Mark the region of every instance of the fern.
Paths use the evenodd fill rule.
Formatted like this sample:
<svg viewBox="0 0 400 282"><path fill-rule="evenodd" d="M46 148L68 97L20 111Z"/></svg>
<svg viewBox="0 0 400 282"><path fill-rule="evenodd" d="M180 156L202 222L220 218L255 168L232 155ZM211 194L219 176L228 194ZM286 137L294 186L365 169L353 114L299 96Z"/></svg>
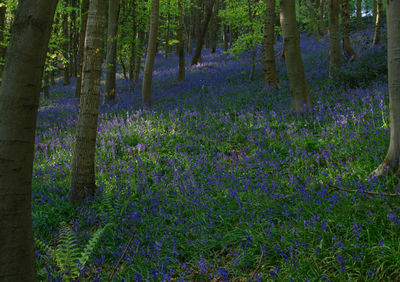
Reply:
<svg viewBox="0 0 400 282"><path fill-rule="evenodd" d="M35 242L40 249L44 250L51 260L55 262L61 274L62 274L66 280L78 278L80 274L80 269L84 268L91 254L95 249L98 243L108 227L114 225L110 223L99 229L95 232L83 250L80 249L77 243L77 239L71 228L64 222L62 222L60 231L58 244L56 248L50 246L39 239L35 237Z"/></svg>

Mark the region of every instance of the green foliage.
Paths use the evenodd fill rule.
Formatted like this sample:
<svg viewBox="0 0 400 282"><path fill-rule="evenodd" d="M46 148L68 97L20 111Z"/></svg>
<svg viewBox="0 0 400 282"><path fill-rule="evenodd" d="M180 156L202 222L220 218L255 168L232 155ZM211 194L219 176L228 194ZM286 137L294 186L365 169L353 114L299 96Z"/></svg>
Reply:
<svg viewBox="0 0 400 282"><path fill-rule="evenodd" d="M99 229L92 235L85 248L82 249L78 246L76 237L70 226L62 221L59 235L57 247L53 247L45 243L36 237L35 242L39 249L45 251L47 255L57 266L61 275L66 279L74 279L80 277L80 270L85 267L91 254L95 249L102 236L109 227L114 225L110 223Z"/></svg>

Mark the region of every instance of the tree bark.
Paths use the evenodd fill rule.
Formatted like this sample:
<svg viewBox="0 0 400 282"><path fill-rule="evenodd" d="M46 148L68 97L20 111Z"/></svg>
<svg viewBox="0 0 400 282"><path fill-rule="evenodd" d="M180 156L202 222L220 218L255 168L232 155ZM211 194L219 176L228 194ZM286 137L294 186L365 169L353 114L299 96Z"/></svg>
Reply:
<svg viewBox="0 0 400 282"><path fill-rule="evenodd" d="M357 25L358 29L361 29L362 27L362 0L356 0L356 13Z"/></svg>
<svg viewBox="0 0 400 282"><path fill-rule="evenodd" d="M342 15L343 35L342 41L343 45L343 52L346 58L351 61L354 60L355 56L356 55L354 50L352 47L351 42L349 37L350 27L350 21L349 4L349 0L342 0Z"/></svg>
<svg viewBox="0 0 400 282"><path fill-rule="evenodd" d="M78 53L79 51L78 59L79 57L79 63L75 93L75 97L81 97L82 77L83 68L84 46L86 33L87 23L89 4L89 0L82 0L81 7L81 28L79 38L79 48Z"/></svg>
<svg viewBox="0 0 400 282"><path fill-rule="evenodd" d="M305 74L300 49L300 40L296 20L295 0L280 0L280 17L285 49L285 61L291 93L292 110L298 113L302 113L311 108L311 98L308 85Z"/></svg>
<svg viewBox="0 0 400 282"><path fill-rule="evenodd" d="M105 62L106 70L106 74L105 97L105 102L109 102L114 100L116 96L115 94L116 88L116 77L117 55L117 44L118 30L119 8L119 0L109 0L108 15L108 22L107 41L107 45L106 64Z"/></svg>
<svg viewBox="0 0 400 282"><path fill-rule="evenodd" d="M330 46L329 55L330 59L329 68L329 74L330 78L334 78L337 74L340 68L341 62L341 51L339 29L339 0L328 0L328 16L330 41Z"/></svg>
<svg viewBox="0 0 400 282"><path fill-rule="evenodd" d="M71 201L76 204L80 203L84 200L92 197L96 189L95 178L95 152L97 132L98 114L100 99L100 85L102 58L104 49L104 32L106 21L106 16L107 0L90 0L84 53L82 85L82 91L80 101L78 120L75 141L72 164L70 194Z"/></svg>
<svg viewBox="0 0 400 282"><path fill-rule="evenodd" d="M280 88L279 83L278 75L276 70L276 66L274 50L274 44L275 40L274 33L275 11L275 0L266 0L266 9L264 30L263 51L263 64L264 76L265 88L271 86L274 88Z"/></svg>
<svg viewBox="0 0 400 282"><path fill-rule="evenodd" d="M4 66L5 52L5 47L3 46L5 37L6 25L6 9L5 0L0 0L0 85L1 83L1 79Z"/></svg>
<svg viewBox="0 0 400 282"><path fill-rule="evenodd" d="M11 32L12 34L7 52L2 85L0 91L0 242L0 281L37 281L36 273L32 225L32 212L31 208L32 196L32 177L36 123L41 84L49 38L57 0L27 0L19 2Z"/></svg>
<svg viewBox="0 0 400 282"><path fill-rule="evenodd" d="M150 25L150 31L148 44L146 58L144 73L142 93L142 97L143 103L145 107L151 107L153 103L152 92L152 76L157 46L157 38L159 22L159 0L152 0L151 14Z"/></svg>
<svg viewBox="0 0 400 282"><path fill-rule="evenodd" d="M377 15L377 0L372 0L373 2L372 15L373 15L372 19L372 23L375 27L376 23Z"/></svg>
<svg viewBox="0 0 400 282"><path fill-rule="evenodd" d="M378 0L377 3L377 12L376 16L375 29L373 41L372 45L374 46L380 43L381 34L382 22L383 6L383 2L382 0Z"/></svg>
<svg viewBox="0 0 400 282"><path fill-rule="evenodd" d="M206 10L206 16L204 22L203 22L201 30L197 39L195 52L192 58L191 65L196 65L199 61L201 56L201 52L203 47L206 34L207 33L208 25L212 16L213 10L214 5L216 0L211 0Z"/></svg>
<svg viewBox="0 0 400 282"><path fill-rule="evenodd" d="M182 5L182 0L178 0L178 9L180 14L179 15L178 29L177 34L178 32L178 41L179 39L178 47L179 65L178 78L178 82L183 82L185 79L185 60L184 43L185 45L184 38L184 9Z"/></svg>
<svg viewBox="0 0 400 282"><path fill-rule="evenodd" d="M63 15L62 16L62 21L63 41L63 55L64 59L63 82L64 85L69 85L70 83L70 69L69 71L70 65L70 54L69 41L70 43L69 32L68 15L67 11L62 11ZM64 0L64 6L68 8L68 1Z"/></svg>
<svg viewBox="0 0 400 282"><path fill-rule="evenodd" d="M390 112L390 143L387 155L382 163L372 174L372 176L380 176L393 173L400 177L400 168L399 164L400 156L400 83L400 54L399 50L400 42L400 33L398 32L400 29L400 1L394 0L388 0L386 3L387 22L388 58L388 77Z"/></svg>

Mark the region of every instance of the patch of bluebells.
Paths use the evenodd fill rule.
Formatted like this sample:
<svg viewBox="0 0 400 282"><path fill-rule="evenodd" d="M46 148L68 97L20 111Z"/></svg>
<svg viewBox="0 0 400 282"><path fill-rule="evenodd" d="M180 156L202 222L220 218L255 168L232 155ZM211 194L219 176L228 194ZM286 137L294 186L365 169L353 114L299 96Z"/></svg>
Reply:
<svg viewBox="0 0 400 282"><path fill-rule="evenodd" d="M302 35L301 42L305 67L313 98L313 111L303 117L289 112L290 98L283 60L276 59L282 90L263 91L262 66L257 64L255 82L248 82L249 56L244 54L233 61L219 49L214 55L205 49L202 64L187 68L187 80L179 85L176 81L178 60L175 56L165 59L159 54L156 59L153 90L155 105L152 110L141 109L140 82L133 86L123 79L118 80L117 98L114 103L102 105L100 109L96 161L98 189L93 200L77 208L70 205L68 199L68 180L71 166L73 139L79 101L73 97L74 87L58 84L51 86L51 93L64 93L42 105L39 114L33 181L33 222L36 236L48 242L56 241L60 221L70 221L82 247L94 231L110 222L116 223L115 228L106 232L82 275L90 280L104 280L123 252L134 229L136 235L116 276L127 281L174 280L180 281L246 278L256 269L262 248L265 255L254 278L260 281L269 278L306 280L312 272L317 280L342 280L348 273L360 279L377 274L380 251L376 255L376 265L372 265L365 254L384 236L398 235L399 210L384 208L390 202L384 197L370 197L365 192L387 190L387 181L375 179L365 183L366 172L356 170L364 165L368 171L377 166L386 153L389 130L382 120L388 120L387 95L387 81L375 80L365 88L345 85L331 85L327 82L329 42L327 38L318 42ZM47 280L57 280L56 266L43 259L38 252L38 260ZM358 191L353 194L331 190L328 183ZM353 36L365 38L364 32ZM359 47L358 53L370 50ZM280 49L283 43L278 42L275 48ZM329 275L322 269L331 269Z"/></svg>

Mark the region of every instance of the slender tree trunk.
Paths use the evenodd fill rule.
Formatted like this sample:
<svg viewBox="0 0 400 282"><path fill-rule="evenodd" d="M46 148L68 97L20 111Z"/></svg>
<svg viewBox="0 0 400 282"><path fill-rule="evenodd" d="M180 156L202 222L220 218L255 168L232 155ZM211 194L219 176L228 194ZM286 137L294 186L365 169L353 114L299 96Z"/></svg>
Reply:
<svg viewBox="0 0 400 282"><path fill-rule="evenodd" d="M105 97L105 102L109 102L115 100L116 82L116 76L117 54L117 45L118 29L119 7L119 0L113 0L109 1L108 14L108 21L107 42L106 67L106 74Z"/></svg>
<svg viewBox="0 0 400 282"><path fill-rule="evenodd" d="M83 65L84 49L84 45L86 33L87 23L89 4L89 0L82 0L81 7L81 29L79 37L79 49L78 47L79 56L78 54L79 59L79 63L75 93L75 97L80 97L81 95L82 79Z"/></svg>
<svg viewBox="0 0 400 282"><path fill-rule="evenodd" d="M328 17L329 25L330 43L329 58L330 56L329 70L329 74L330 78L334 78L338 72L340 68L341 62L341 53L339 29L339 0L328 0Z"/></svg>
<svg viewBox="0 0 400 282"><path fill-rule="evenodd" d="M100 87L101 69L104 46L104 31L106 24L106 18L107 0L90 0L85 43L83 65L82 89L80 101L78 120L75 138L75 143L73 155L71 175L70 197L73 203L77 204L88 198L92 197L96 189L95 178L95 153L99 105L100 101Z"/></svg>
<svg viewBox="0 0 400 282"><path fill-rule="evenodd" d="M196 47L194 55L192 58L191 65L195 65L198 63L201 56L202 47L203 47L206 34L208 27L212 14L214 5L216 0L211 0L211 1L206 11L206 16L204 21L202 25L201 31L197 39Z"/></svg>
<svg viewBox="0 0 400 282"><path fill-rule="evenodd" d="M326 2L326 0L320 0L320 4L319 9L320 7L319 16L319 21L320 33L321 37L323 37L327 34L326 33L324 29L324 17Z"/></svg>
<svg viewBox="0 0 400 282"><path fill-rule="evenodd" d="M400 156L400 79L400 54L399 50L400 42L400 33L398 32L400 29L400 1L394 0L388 0L386 3L387 22L388 58L388 76L389 92L390 114L390 143L387 155L382 163L372 174L372 176L379 176L394 173L398 176L400 175L400 168L399 164Z"/></svg>
<svg viewBox="0 0 400 282"><path fill-rule="evenodd" d="M5 53L5 47L3 46L5 37L6 25L6 7L5 0L0 0L0 84L4 65Z"/></svg>
<svg viewBox="0 0 400 282"><path fill-rule="evenodd" d="M253 81L254 80L255 64L255 58L256 52L253 39L250 41L251 53L251 68L249 76L249 81ZM252 34L254 33L253 22L253 12L252 10L253 2L252 0L248 0L248 9L250 26L249 29L249 33Z"/></svg>
<svg viewBox="0 0 400 282"><path fill-rule="evenodd" d="M357 25L358 29L361 29L362 27L362 0L356 0L356 13Z"/></svg>
<svg viewBox="0 0 400 282"><path fill-rule="evenodd" d="M382 22L383 6L383 2L382 0L378 0L377 3L377 11L375 29L374 36L372 45L374 46L380 43L381 34Z"/></svg>
<svg viewBox="0 0 400 282"><path fill-rule="evenodd" d="M136 65L135 74L135 81L137 81L139 80L142 62L143 52L144 33L142 30L139 30L137 36L138 42L138 46L137 44L138 49L136 57L136 62L135 67Z"/></svg>
<svg viewBox="0 0 400 282"><path fill-rule="evenodd" d="M71 70L71 74L73 77L77 77L78 71L78 52L79 38L78 34L77 17L77 9L79 9L79 7L80 1L76 0L72 0L71 5L74 9L71 13L71 38L70 36L71 43L71 47L72 63L70 68Z"/></svg>
<svg viewBox="0 0 400 282"><path fill-rule="evenodd" d="M152 92L152 76L154 64L156 53L157 43L157 39L159 20L159 0L152 0L151 14L150 25L150 31L148 44L146 58L144 73L143 83L142 94L143 103L145 107L151 107L153 103Z"/></svg>
<svg viewBox="0 0 400 282"><path fill-rule="evenodd" d="M264 75L265 89L269 86L276 88L280 88L279 83L278 75L276 69L276 65L274 51L274 44L275 40L274 35L275 10L275 5L276 1L274 0L266 0L266 9L264 30L263 51L263 65Z"/></svg>
<svg viewBox="0 0 400 282"><path fill-rule="evenodd" d="M170 52L169 39L170 41L170 15L168 11L166 22L167 21L166 35L165 42L165 58L168 58L168 56ZM169 3L168 4L169 6Z"/></svg>
<svg viewBox="0 0 400 282"><path fill-rule="evenodd" d="M134 76L136 60L137 44L136 40L137 30L136 8L136 1L133 1L132 6L132 12L133 16L132 25L132 35L131 40L132 40L130 48L131 48L131 53L129 59L129 84L130 88L133 88L134 83L135 79Z"/></svg>
<svg viewBox="0 0 400 282"><path fill-rule="evenodd" d="M184 38L184 9L182 5L182 0L178 0L178 9L180 14L179 15L178 29L177 34L178 32L178 38L179 42L178 45L179 65L178 78L178 82L183 82L185 79L185 65Z"/></svg>
<svg viewBox="0 0 400 282"><path fill-rule="evenodd" d="M311 98L308 85L305 74L300 49L300 41L296 19L295 0L280 0L280 16L285 48L285 61L289 82L291 92L292 108L295 112L300 113L305 112L306 110L311 108Z"/></svg>
<svg viewBox="0 0 400 282"><path fill-rule="evenodd" d="M64 59L63 82L64 85L69 85L70 83L70 75L69 66L70 68L69 44L70 40L69 39L69 32L68 15L67 11L63 11L62 21L63 39L63 55ZM66 7L68 7L68 1L64 0L65 6Z"/></svg>
<svg viewBox="0 0 400 282"><path fill-rule="evenodd" d="M342 15L343 35L342 41L343 45L343 52L346 57L351 61L354 60L355 56L356 55L354 50L351 45L351 42L349 37L350 27L350 23L349 4L349 0L342 0Z"/></svg>
<svg viewBox="0 0 400 282"><path fill-rule="evenodd" d="M377 15L377 0L372 0L373 2L372 14L373 14L372 20L372 24L375 26L376 25Z"/></svg>
<svg viewBox="0 0 400 282"><path fill-rule="evenodd" d="M19 2L11 32L11 37L6 57L2 85L0 89L0 227L0 281L37 281L32 226L32 177L36 123L41 84L47 49L57 0L26 0Z"/></svg>

